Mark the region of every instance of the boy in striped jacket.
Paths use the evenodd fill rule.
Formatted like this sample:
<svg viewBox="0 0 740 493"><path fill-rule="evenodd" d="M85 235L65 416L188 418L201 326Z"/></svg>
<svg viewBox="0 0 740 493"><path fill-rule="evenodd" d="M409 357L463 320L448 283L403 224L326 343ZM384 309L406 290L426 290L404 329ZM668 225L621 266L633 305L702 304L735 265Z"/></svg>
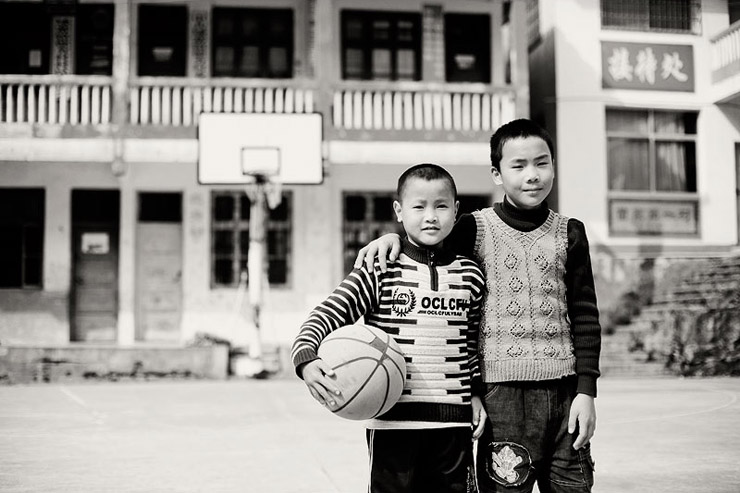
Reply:
<svg viewBox="0 0 740 493"><path fill-rule="evenodd" d="M407 378L401 398L389 411L367 422L366 436L370 458L370 493L445 492L465 492L474 489L472 441L482 434L486 419L481 399L483 389L477 355L481 300L485 284L482 273L476 263L445 248L444 241L452 230L458 207L456 186L450 173L435 164L419 164L408 169L399 177L394 210L407 235L402 242L400 256L382 273L377 263L371 272L364 268L354 269L333 293L312 311L293 344L292 357L298 376L304 380L312 396L330 409L335 403L332 396L338 394L331 368L317 357L318 345L331 331L365 317L365 323L382 329L393 336L406 356Z"/></svg>

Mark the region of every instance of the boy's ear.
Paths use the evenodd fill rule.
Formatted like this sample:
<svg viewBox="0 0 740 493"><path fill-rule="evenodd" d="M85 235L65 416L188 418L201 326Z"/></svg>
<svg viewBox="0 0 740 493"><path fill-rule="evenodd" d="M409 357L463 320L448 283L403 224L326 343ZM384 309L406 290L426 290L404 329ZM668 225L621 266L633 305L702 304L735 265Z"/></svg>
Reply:
<svg viewBox="0 0 740 493"><path fill-rule="evenodd" d="M454 216L456 219L458 214L459 208L459 201L455 201L454 206Z"/></svg>
<svg viewBox="0 0 740 493"><path fill-rule="evenodd" d="M401 213L401 206L400 202L396 200L396 201L393 202L393 208L396 214L397 222L401 223L402 222Z"/></svg>
<svg viewBox="0 0 740 493"><path fill-rule="evenodd" d="M503 184L503 179L502 181L500 170L492 166L491 171L492 179L495 184L499 186Z"/></svg>

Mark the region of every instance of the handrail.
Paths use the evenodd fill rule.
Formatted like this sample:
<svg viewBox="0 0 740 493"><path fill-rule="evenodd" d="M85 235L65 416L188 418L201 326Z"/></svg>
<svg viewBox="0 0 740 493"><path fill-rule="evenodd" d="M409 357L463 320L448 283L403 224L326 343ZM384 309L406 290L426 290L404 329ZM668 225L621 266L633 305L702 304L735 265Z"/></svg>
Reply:
<svg viewBox="0 0 740 493"><path fill-rule="evenodd" d="M34 84L41 85L93 85L98 86L111 85L113 82L113 78L109 76L91 75L92 76L72 75L44 74L0 74L0 84L21 84L30 85Z"/></svg>

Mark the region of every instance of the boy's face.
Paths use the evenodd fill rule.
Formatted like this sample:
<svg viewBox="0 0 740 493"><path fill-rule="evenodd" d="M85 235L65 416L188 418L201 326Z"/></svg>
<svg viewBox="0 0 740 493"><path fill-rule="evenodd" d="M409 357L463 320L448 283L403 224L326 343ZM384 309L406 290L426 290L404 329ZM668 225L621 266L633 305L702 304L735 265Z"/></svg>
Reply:
<svg viewBox="0 0 740 493"><path fill-rule="evenodd" d="M513 205L521 209L535 209L544 201L552 189L554 177L554 172L552 156L545 141L539 137L514 138L505 142L502 148L502 156L499 170L492 168L493 181L497 184L503 186L506 196Z"/></svg>
<svg viewBox="0 0 740 493"><path fill-rule="evenodd" d="M410 178L406 183L399 201L394 201L394 208L398 221L402 223L410 241L417 246L435 246L442 242L450 233L454 224L459 204L455 200L449 183L445 179L426 180L418 178Z"/></svg>

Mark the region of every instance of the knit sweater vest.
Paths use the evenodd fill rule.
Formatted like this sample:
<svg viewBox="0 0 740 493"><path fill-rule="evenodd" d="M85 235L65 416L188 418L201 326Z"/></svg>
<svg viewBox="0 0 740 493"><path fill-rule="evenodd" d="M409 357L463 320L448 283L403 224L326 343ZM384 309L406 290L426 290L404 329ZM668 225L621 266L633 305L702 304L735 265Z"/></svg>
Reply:
<svg viewBox="0 0 740 493"><path fill-rule="evenodd" d="M567 232L568 218L550 210L547 220L539 227L529 232L518 231L502 221L491 207L474 213L477 229L475 252L487 275L487 291L482 314L479 356L483 381L488 382L551 380L575 373L575 359L569 321L567 317L566 287L564 280L568 241Z"/></svg>

